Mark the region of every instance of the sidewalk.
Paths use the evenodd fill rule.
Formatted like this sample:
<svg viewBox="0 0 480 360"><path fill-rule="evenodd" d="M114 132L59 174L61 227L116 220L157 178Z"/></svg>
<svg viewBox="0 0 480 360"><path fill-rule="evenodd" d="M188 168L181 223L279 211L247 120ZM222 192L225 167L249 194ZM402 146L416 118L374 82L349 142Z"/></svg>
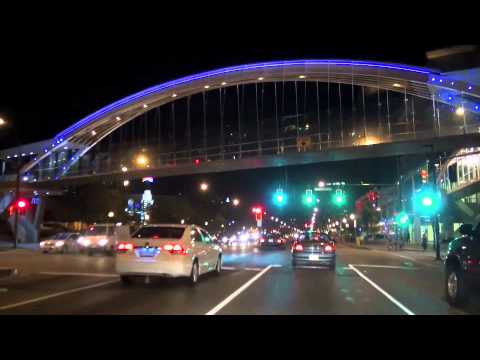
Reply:
<svg viewBox="0 0 480 360"><path fill-rule="evenodd" d="M37 243L19 243L17 248L19 249L34 250L39 250L39 244ZM14 245L12 242L0 240L0 252L3 251L14 250Z"/></svg>
<svg viewBox="0 0 480 360"><path fill-rule="evenodd" d="M433 248L428 248L425 252L421 247L413 246L405 246L400 250L389 250L387 244L372 244L374 243L366 244L362 244L361 246L357 246L356 243L350 243L346 242L342 244L350 247L365 250L369 250L386 252L403 257L407 258L411 258L412 260L433 261L436 257L436 252ZM441 249L441 255L442 261L445 257L445 254L447 249Z"/></svg>

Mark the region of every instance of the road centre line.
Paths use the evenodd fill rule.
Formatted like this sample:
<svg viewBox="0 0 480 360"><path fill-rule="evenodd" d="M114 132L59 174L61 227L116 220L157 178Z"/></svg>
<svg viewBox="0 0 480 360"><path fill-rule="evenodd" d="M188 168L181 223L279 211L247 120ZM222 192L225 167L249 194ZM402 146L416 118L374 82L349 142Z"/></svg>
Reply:
<svg viewBox="0 0 480 360"><path fill-rule="evenodd" d="M367 282L378 291L408 315L415 315L412 311L402 304L378 285L360 271L354 266L350 264L349 263L349 267L358 274L361 278Z"/></svg>
<svg viewBox="0 0 480 360"><path fill-rule="evenodd" d="M236 298L239 295L243 292L256 281L268 271L272 268L272 265L269 265L240 287L221 302L205 314L206 315L214 315Z"/></svg>
<svg viewBox="0 0 480 360"><path fill-rule="evenodd" d="M0 310L6 310L37 302L39 302L53 298L74 293L86 290L100 287L118 282L118 280L112 280L104 282L95 284L78 288L73 289L60 292L28 300L4 306L0 306Z"/></svg>

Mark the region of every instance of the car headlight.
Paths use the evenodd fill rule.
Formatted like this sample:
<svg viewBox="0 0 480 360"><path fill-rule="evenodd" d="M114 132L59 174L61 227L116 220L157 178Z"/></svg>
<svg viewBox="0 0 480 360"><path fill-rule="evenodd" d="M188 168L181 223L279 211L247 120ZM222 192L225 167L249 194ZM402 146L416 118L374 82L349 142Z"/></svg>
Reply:
<svg viewBox="0 0 480 360"><path fill-rule="evenodd" d="M99 245L101 246L105 246L108 242L108 240L106 239L102 239L99 241Z"/></svg>
<svg viewBox="0 0 480 360"><path fill-rule="evenodd" d="M55 244L56 247L60 247L64 245L64 241L56 241Z"/></svg>
<svg viewBox="0 0 480 360"><path fill-rule="evenodd" d="M45 243L43 240L42 243L41 241L39 245L41 246L39 247L44 247Z"/></svg>

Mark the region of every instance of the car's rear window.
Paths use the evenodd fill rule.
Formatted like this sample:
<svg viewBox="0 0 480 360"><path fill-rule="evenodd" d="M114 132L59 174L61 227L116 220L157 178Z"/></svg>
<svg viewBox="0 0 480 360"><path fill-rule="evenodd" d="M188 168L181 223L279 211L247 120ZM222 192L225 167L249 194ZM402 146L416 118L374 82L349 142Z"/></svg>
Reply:
<svg viewBox="0 0 480 360"><path fill-rule="evenodd" d="M324 234L302 234L299 238L300 241L331 241L330 237L328 235Z"/></svg>
<svg viewBox="0 0 480 360"><path fill-rule="evenodd" d="M55 235L54 238L55 239L65 239L67 238L69 234L67 233L59 233Z"/></svg>
<svg viewBox="0 0 480 360"><path fill-rule="evenodd" d="M180 239L183 235L185 228L175 227L169 227L163 226L161 227L152 226L148 227L143 227L138 230L133 236L135 238L148 238L169 239Z"/></svg>

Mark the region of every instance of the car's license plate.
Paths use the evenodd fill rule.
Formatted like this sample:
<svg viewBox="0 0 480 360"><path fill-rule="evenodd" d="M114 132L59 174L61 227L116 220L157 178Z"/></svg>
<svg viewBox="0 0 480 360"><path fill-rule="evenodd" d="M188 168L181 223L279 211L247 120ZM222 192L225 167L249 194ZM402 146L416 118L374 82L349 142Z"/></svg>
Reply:
<svg viewBox="0 0 480 360"><path fill-rule="evenodd" d="M319 255L309 255L309 260L314 261L318 261L319 259Z"/></svg>
<svg viewBox="0 0 480 360"><path fill-rule="evenodd" d="M139 256L142 257L154 257L157 253L158 250L155 248L140 248L138 251Z"/></svg>
<svg viewBox="0 0 480 360"><path fill-rule="evenodd" d="M268 241L269 243L273 243L273 239L269 239Z"/></svg>

